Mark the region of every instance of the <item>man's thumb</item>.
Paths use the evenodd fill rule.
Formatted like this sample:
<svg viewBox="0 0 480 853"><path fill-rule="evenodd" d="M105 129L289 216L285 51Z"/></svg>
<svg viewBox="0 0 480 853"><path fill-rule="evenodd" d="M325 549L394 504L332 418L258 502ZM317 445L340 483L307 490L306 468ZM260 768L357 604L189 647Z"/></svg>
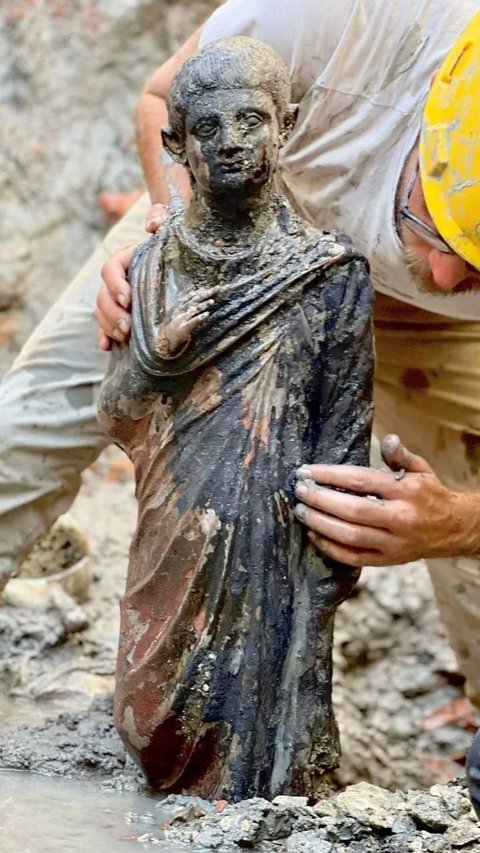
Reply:
<svg viewBox="0 0 480 853"><path fill-rule="evenodd" d="M397 471L403 468L408 472L417 473L433 473L432 469L428 464L421 456L411 453L402 443L398 435L392 434L385 436L381 443L381 452L383 460L392 470Z"/></svg>
<svg viewBox="0 0 480 853"><path fill-rule="evenodd" d="M145 229L150 233L155 233L159 228L163 226L169 214L169 209L165 204L157 203L151 207L147 215L146 220Z"/></svg>

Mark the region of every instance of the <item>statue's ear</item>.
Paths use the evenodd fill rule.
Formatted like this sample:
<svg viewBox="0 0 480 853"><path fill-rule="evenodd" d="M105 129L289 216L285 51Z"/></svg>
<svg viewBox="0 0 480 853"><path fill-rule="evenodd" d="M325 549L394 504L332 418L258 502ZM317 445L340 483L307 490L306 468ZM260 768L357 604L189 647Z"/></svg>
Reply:
<svg viewBox="0 0 480 853"><path fill-rule="evenodd" d="M282 143L284 143L292 131L297 119L298 113L298 105L294 104L290 104L284 116L283 128L282 135Z"/></svg>
<svg viewBox="0 0 480 853"><path fill-rule="evenodd" d="M165 149L176 163L178 163L184 166L187 164L184 143L180 136L169 127L162 130L162 141Z"/></svg>

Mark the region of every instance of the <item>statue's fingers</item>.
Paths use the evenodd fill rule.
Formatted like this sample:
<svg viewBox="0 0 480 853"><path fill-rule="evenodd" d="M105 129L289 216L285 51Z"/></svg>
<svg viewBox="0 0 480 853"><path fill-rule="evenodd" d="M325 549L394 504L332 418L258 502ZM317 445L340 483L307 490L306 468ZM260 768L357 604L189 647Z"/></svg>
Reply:
<svg viewBox="0 0 480 853"><path fill-rule="evenodd" d="M189 295L188 300L189 303L192 304L200 303L213 298L219 291L219 285L211 288L200 288Z"/></svg>
<svg viewBox="0 0 480 853"><path fill-rule="evenodd" d="M201 314L205 313L214 303L214 299L210 299L202 302L196 303L190 306L184 310L183 315L188 319L192 317L197 317Z"/></svg>
<svg viewBox="0 0 480 853"><path fill-rule="evenodd" d="M195 316L183 323L181 327L181 331L189 333L199 326L203 322L209 317L209 312L207 311Z"/></svg>
<svg viewBox="0 0 480 853"><path fill-rule="evenodd" d="M210 298L203 301L195 303L193 307L197 315L205 312L215 304L214 299Z"/></svg>

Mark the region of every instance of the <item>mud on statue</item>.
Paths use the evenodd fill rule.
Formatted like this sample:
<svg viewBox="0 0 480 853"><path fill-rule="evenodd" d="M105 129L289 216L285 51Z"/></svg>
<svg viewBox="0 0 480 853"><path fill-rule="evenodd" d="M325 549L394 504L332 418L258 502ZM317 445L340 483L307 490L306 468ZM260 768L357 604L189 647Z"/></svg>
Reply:
<svg viewBox="0 0 480 853"><path fill-rule="evenodd" d="M116 694L116 723L121 734L154 789L235 800L284 793L314 795L338 759L338 738L331 705L331 653L334 612L355 586L359 570L322 559L293 513L295 472L306 461L368 465L373 365L371 330L372 297L367 264L346 238L320 231L298 218L286 199L273 192L278 153L294 120L287 71L279 56L266 44L242 37L214 42L185 63L175 79L169 98L169 127L162 136L170 156L187 167L193 186L190 206L172 213L164 228L137 250L129 272L134 295L131 345L115 344L100 400L101 423L134 461L139 509L122 611Z"/></svg>

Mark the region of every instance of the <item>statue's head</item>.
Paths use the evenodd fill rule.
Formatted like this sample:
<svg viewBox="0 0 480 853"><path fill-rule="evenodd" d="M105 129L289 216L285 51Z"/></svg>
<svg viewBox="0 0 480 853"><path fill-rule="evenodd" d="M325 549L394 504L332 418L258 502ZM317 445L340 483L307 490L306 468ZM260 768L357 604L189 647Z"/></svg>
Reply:
<svg viewBox="0 0 480 853"><path fill-rule="evenodd" d="M279 150L294 122L294 112L290 103L290 86L287 68L278 54L266 44L247 37L234 37L213 42L200 51L183 65L172 83L168 104L170 126L163 133L163 144L173 158L189 168L193 180L201 190L215 194L249 194L257 191L269 181L276 167Z"/></svg>

